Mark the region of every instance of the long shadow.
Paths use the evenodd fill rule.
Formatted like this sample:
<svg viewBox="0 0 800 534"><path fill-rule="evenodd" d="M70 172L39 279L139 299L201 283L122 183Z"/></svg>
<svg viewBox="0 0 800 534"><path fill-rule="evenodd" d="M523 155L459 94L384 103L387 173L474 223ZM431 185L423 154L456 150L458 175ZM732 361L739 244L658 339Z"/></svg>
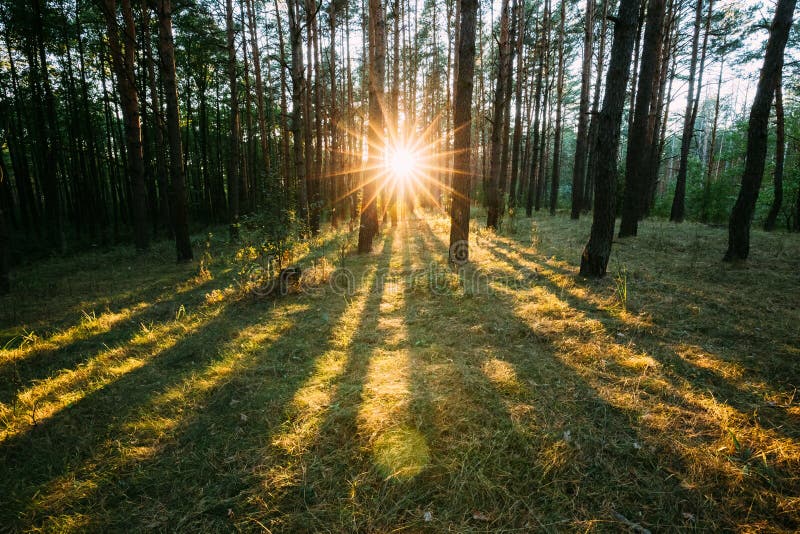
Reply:
<svg viewBox="0 0 800 534"><path fill-rule="evenodd" d="M681 379L691 382L691 390L698 395L706 395L710 392L713 397L726 403L745 417L756 407L766 407L759 420L755 420L754 424L768 430L792 439L800 438L800 429L787 428L786 423L793 418L786 407L766 405L765 400L744 388L740 383L733 382L711 370L701 367L678 355L668 343L661 341L642 344L635 339L637 332L628 332L627 346L634 350L643 352L657 359L670 374L669 381L676 390L686 386ZM612 313L584 299L577 297L570 291L559 286L545 272L534 280L536 284L545 288L552 294L568 304L571 308L583 312L588 317L601 317L608 329L627 330L625 321ZM508 248L490 242L487 247L493 255L517 269L527 268L507 254ZM667 319L659 316L656 324L663 324ZM665 397L665 401L673 403L684 399L669 399Z"/></svg>
<svg viewBox="0 0 800 534"><path fill-rule="evenodd" d="M145 521L149 514L160 518L147 528L172 528L195 531L231 529L247 506L246 496L258 493L260 482L253 472L253 466L263 462L263 433L278 428L287 404L299 387L312 373L315 359L308 351L303 338L310 329L329 332L346 308L344 300L334 299L334 306L323 316L315 308L290 315L292 326L275 341L253 347L238 359L233 373L206 393L201 400L192 402L189 412L181 411L182 422L165 446L147 460L133 462L123 468L116 467L114 479L107 479L89 496L80 496L69 508L90 511L113 506L115 511L92 522L94 527L102 530L128 528L132 521Z"/></svg>
<svg viewBox="0 0 800 534"><path fill-rule="evenodd" d="M271 461L257 469L263 476L278 473L283 482L279 487L271 488L269 501L255 508L249 507L249 513L269 528L278 528L283 531L310 531L332 529L338 519L329 508L333 503L325 501L324 494L341 495L350 479L358 476L358 467L363 464L358 457L351 456L350 451L359 446L358 411L362 401L362 395L372 347L381 341L378 326L385 279L389 269L395 236L393 231L384 237L382 250L376 264L373 277L367 289L362 311L352 327L351 338L347 344L344 365L326 385L326 396L331 395L313 418L319 422L313 431L304 433L302 446L292 452L277 444L283 431L293 429L296 424L291 421L297 414L291 409L285 413L289 420L270 433L267 457ZM331 332L327 342L320 345L310 360L315 361L331 350L343 350L334 347L333 338L337 333ZM332 456L336 458L331 465L327 460Z"/></svg>
<svg viewBox="0 0 800 534"><path fill-rule="evenodd" d="M27 432L13 436L0 447L0 460L6 505L0 513L0 524L10 524L19 519L18 514L28 506L33 496L48 484L88 461L113 443L118 435L125 435L125 425L136 417L154 396L167 389L174 387L219 359L218 351L224 341L235 338L240 330L269 319L275 310L256 313L248 306L232 304L194 331L185 335L167 350L153 355L141 366L121 376L114 381L62 409Z"/></svg>
<svg viewBox="0 0 800 534"><path fill-rule="evenodd" d="M754 505L749 516L746 508L727 485L696 487L684 458L678 451L664 449L643 430L637 410L614 406L599 395L596 387L570 366L566 365L557 341L526 335L531 327L513 312L514 304L510 297L501 292L496 294L486 321L492 327L488 335L479 336L470 343L484 343L513 366L521 384L502 394L514 403L521 397L533 400L534 416L527 425L538 436L542 452L547 451L547 441L540 436L558 432L559 425L546 420L556 416L564 431L577 427L585 434L565 438L569 459L566 465L551 472L533 457L522 478L512 475L501 484L507 494L501 501L510 506L523 494L529 500L533 520L540 524L549 517L538 518L537 512L546 511L551 517L563 516L564 510L575 510L574 518L589 521L613 519L612 511L617 511L649 527L663 530L735 528L736 524L720 524L718 516L743 522L764 519L794 529L792 518L774 518L769 504ZM536 492L531 486L533 481L557 491ZM503 517L502 525L515 524L520 519ZM446 250L440 238L431 231L430 238L440 241L440 250ZM683 514L687 509L693 510L691 521ZM648 522L652 517L667 521L653 524ZM706 498L707 492L715 495L713 501ZM613 486L604 485L605 481L614 481Z"/></svg>
<svg viewBox="0 0 800 534"><path fill-rule="evenodd" d="M676 329L681 331L680 337L675 339L676 343L691 339L699 346L712 339L717 347L729 349L728 353L743 355L742 344L772 345L773 350L761 350L767 357L760 360L757 368L743 358L726 356L725 361L732 361L748 367L748 373L759 377L763 382L774 384L778 376L784 388L791 392L800 382L797 366L790 364L795 361L791 354L774 343L775 339L790 339L786 343L791 344L792 328L779 328L772 324L766 325L745 313L738 313L731 309L731 303L722 295L726 293L713 291L718 282L707 280L708 291L699 291L689 284L679 284L664 276L648 281L648 285L656 284L659 292L670 294L676 299L674 305L667 308L646 308L659 326L670 325L665 335ZM507 252L512 250L525 261L542 265L556 273L574 278L576 272L557 267L540 254L530 253L519 247L514 247L505 239L499 239L492 243L495 249L503 249ZM693 303L730 315L733 320L696 326L692 307ZM620 320L601 308L587 301L579 306L587 311L598 311L604 316L618 324ZM577 279L578 284L591 286L594 282ZM678 308L682 305L686 306L683 311Z"/></svg>
<svg viewBox="0 0 800 534"><path fill-rule="evenodd" d="M159 322L174 318L178 306L197 302L200 294L204 291L224 286L220 280L215 284L204 284L179 297L163 298L172 291L164 292L143 306L141 310L125 317L106 331L84 336L76 333L74 340L54 348L47 347L35 348L28 354L21 358L7 361L0 364L0 403L12 403L17 395L33 385L37 381L50 377L57 371L82 364L98 356L111 348L129 343L139 332L138 325L144 323Z"/></svg>
<svg viewBox="0 0 800 534"><path fill-rule="evenodd" d="M17 396L39 380L50 377L60 370L81 365L117 346L123 346L131 342L140 332L138 325L154 322L162 322L175 317L176 313L182 306L189 309L202 304L204 294L215 289L222 289L231 282L230 276L218 276L213 279L194 285L190 290L176 294L176 287L172 287L167 291L153 293L152 287L134 291L135 298L130 298L128 304L139 302L147 302L143 309L122 319L120 323L111 327L108 331L81 337L52 349L47 348L35 349L23 358L0 363L0 403L13 404ZM333 235L321 244L321 249L327 250L328 245L337 237ZM182 278L174 281L173 285L187 282ZM163 286L163 282L152 285ZM298 259L303 262L305 256Z"/></svg>

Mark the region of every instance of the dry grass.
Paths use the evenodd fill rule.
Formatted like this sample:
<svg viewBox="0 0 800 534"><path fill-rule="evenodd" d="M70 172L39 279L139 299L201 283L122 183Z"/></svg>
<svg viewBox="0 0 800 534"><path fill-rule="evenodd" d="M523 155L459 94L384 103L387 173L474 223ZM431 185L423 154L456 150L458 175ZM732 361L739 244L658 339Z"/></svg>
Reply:
<svg viewBox="0 0 800 534"><path fill-rule="evenodd" d="M84 531L165 530L208 531L621 531L634 523L652 531L794 531L800 528L800 403L798 282L800 243L796 235L753 233L753 259L743 266L721 264L725 230L647 221L639 238L617 242L608 279L588 282L575 276L589 222L547 217L518 222L513 234L472 233L472 264L456 274L445 267L447 219L429 216L383 232L372 257L343 256L338 245L348 238L331 234L297 253L315 287L280 298L257 298L239 278L248 252L213 242L204 265L175 266L166 243L142 258L120 251L41 263L17 274L24 291L0 302L0 329L7 345L0 355L0 530ZM342 263L353 272L354 291L342 296L324 284L333 263Z"/></svg>

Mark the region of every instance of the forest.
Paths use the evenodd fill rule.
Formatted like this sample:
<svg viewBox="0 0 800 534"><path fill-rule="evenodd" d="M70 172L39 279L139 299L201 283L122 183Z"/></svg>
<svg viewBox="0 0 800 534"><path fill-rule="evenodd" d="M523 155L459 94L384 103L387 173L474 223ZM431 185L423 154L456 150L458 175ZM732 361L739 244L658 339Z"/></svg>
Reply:
<svg viewBox="0 0 800 534"><path fill-rule="evenodd" d="M800 205L800 24L794 20L794 0L45 0L0 1L0 532L138 531L375 532L662 532L685 531L796 532L800 527Z"/></svg>

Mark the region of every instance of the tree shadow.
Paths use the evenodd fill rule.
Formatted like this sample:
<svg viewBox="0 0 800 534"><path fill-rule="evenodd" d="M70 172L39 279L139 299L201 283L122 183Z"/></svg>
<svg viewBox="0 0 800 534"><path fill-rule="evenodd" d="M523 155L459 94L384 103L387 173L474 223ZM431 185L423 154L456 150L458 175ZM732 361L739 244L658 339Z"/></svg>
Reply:
<svg viewBox="0 0 800 534"><path fill-rule="evenodd" d="M710 393L712 397L735 408L745 419L754 410L761 410L760 417L754 419L752 424L792 439L800 438L800 429L785 426L797 417L788 412L788 406L780 406L752 393L743 385L748 375L756 375L765 384L772 382L760 372L747 370L747 374L739 378L722 375L719 369L711 366L702 367L676 351L675 341L665 340L665 325L669 325L669 318L661 314L653 313L653 326L645 329L645 335L655 337L656 341L641 339L639 328L633 326L617 313L613 313L607 308L602 307L586 298L578 296L573 289L557 283L548 271L559 272L551 265L544 265L541 258L537 261L520 251L512 251L508 244L502 245L495 242L486 242L489 252L516 270L530 270L530 263L535 261L538 275L532 282L541 286L576 310L592 318L599 318L609 336L613 332L626 340L624 344L614 343L629 349L656 358L670 377L670 382L674 389L684 389L688 386L693 393L702 396ZM682 340L680 344L686 346L687 341L705 345L717 344L712 336L695 336ZM731 361L706 350L701 349L709 358L718 362ZM571 276L575 274L560 268L560 275ZM524 261L513 258L511 254L519 255ZM793 378L787 377L791 385ZM742 362L734 358L733 362ZM672 397L671 402L678 400Z"/></svg>
<svg viewBox="0 0 800 534"><path fill-rule="evenodd" d="M549 523L537 514L544 510L554 513L549 518L558 517L558 508L575 510L573 517L589 521L614 521L612 511L617 511L645 525L663 529L732 528L736 523L720 523L721 519L755 523L765 520L793 528L795 520L786 516L775 518L773 512L777 499L792 494L791 477L787 477L775 487L770 480L747 488L753 500L732 493L737 487L735 477L715 466L708 466L706 473L697 473L695 462L699 459L691 456L692 439L687 440L689 449L668 447L645 413L608 379L617 379L622 370L606 369L599 372L573 359L572 348L556 336L536 334L534 326L518 313L514 288L492 294L490 308L485 300L475 310L491 309L484 331L456 332L455 336L472 334L471 345L486 345L487 357L480 366L492 363L486 374L498 387L509 407L509 417L522 421L532 434L529 441L541 443L539 451L553 451L541 438L550 435L552 442L566 444L568 462L551 473L533 457L531 462L544 473L538 481L548 488L558 487L554 495L545 492L547 503L532 493L531 524ZM447 247L433 230L427 233L429 241L439 240L439 257ZM509 494L516 496L527 494L523 480L517 488ZM514 487L517 482L513 474L502 488ZM505 518L502 525L522 520ZM560 431L564 432L561 440L554 439ZM663 398L665 403L674 403L675 399ZM456 411L444 420L458 417ZM610 487L602 481L615 480ZM517 502L510 498L506 506ZM548 503L558 503L554 510ZM511 452L502 457L515 457Z"/></svg>
<svg viewBox="0 0 800 534"><path fill-rule="evenodd" d="M205 295L221 290L236 282L228 272L231 268L224 264L216 266L212 264L211 269L219 272L213 279L202 279L187 286L193 279L183 277L173 280L168 290L156 293L152 291L154 285L163 286L164 281L133 291L131 297L116 305L120 318L103 331L92 333L92 327L82 328L80 324L68 328L65 332L73 332L72 339L61 343L54 343L44 339L41 349L35 346L21 357L0 362L0 404L8 404L14 411L20 397L41 380L57 378L60 372L67 372L85 365L107 353L131 343L154 324L164 323L183 313L202 308L206 300ZM122 314L124 304L139 303L138 311ZM333 235L320 245L324 250L337 236ZM299 257L298 261L304 261L309 254ZM98 320L104 321L102 313Z"/></svg>
<svg viewBox="0 0 800 534"><path fill-rule="evenodd" d="M270 433L262 460L255 470L259 479L258 487L253 486L252 503L247 510L247 520L254 520L270 529L289 531L308 531L331 528L340 517L335 517L337 510L331 508L333 499L342 499L347 484L362 477L360 469L364 464L360 446L359 409L362 405L365 383L373 350L383 341L385 333L379 327L380 309L389 273L395 235L393 230L384 237L382 250L373 269L366 268L356 293L349 297L348 307L326 341L315 352L314 371L298 389L284 414L285 421ZM324 495L336 495L330 501Z"/></svg>
<svg viewBox="0 0 800 534"><path fill-rule="evenodd" d="M7 525L19 520L33 525L47 518L46 507L34 503L52 493L57 505L65 486L67 495L84 491L86 486L96 486L95 475L101 479L126 463L114 464L120 458L132 458L131 466L136 464L136 448L148 449L146 442L156 437L148 433L158 428L158 416L154 414L155 422L147 422L150 413L161 409L153 400L166 393L174 389L225 358L222 352L226 345L236 340L243 330L271 319L278 308L256 312L248 305L232 304L219 310L209 319L165 349L158 350L138 366L111 382L65 407L27 432L13 436L0 446L7 500L3 513ZM131 426L138 419L144 420L143 428L137 429ZM141 443L130 437L137 434L145 436ZM163 398L165 405L176 403L176 399ZM179 408L173 424L180 424Z"/></svg>

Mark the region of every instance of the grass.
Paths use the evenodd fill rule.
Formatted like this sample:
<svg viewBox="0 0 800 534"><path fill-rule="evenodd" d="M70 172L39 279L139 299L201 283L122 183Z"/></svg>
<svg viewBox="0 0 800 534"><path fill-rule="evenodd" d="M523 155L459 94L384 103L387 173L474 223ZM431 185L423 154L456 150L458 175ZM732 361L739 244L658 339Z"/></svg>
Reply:
<svg viewBox="0 0 800 534"><path fill-rule="evenodd" d="M498 235L475 228L471 238L471 264L456 273L446 268L448 220L429 214L382 233L371 256L346 255L347 235L330 233L294 252L310 284L283 297L261 297L250 278L253 249L211 240L202 264L174 265L170 244L161 244L142 257L122 249L42 262L15 274L16 293L0 304L0 529L10 531L430 531L692 531L791 532L800 528L800 373L800 315L797 284L800 250L797 236L754 231L752 258L746 265L723 265L724 230L648 220L637 238L616 242L608 278L592 282L577 277L577 264L589 224L545 216L517 220L512 232ZM336 292L328 283L334 264L348 268L352 275L334 274Z"/></svg>

